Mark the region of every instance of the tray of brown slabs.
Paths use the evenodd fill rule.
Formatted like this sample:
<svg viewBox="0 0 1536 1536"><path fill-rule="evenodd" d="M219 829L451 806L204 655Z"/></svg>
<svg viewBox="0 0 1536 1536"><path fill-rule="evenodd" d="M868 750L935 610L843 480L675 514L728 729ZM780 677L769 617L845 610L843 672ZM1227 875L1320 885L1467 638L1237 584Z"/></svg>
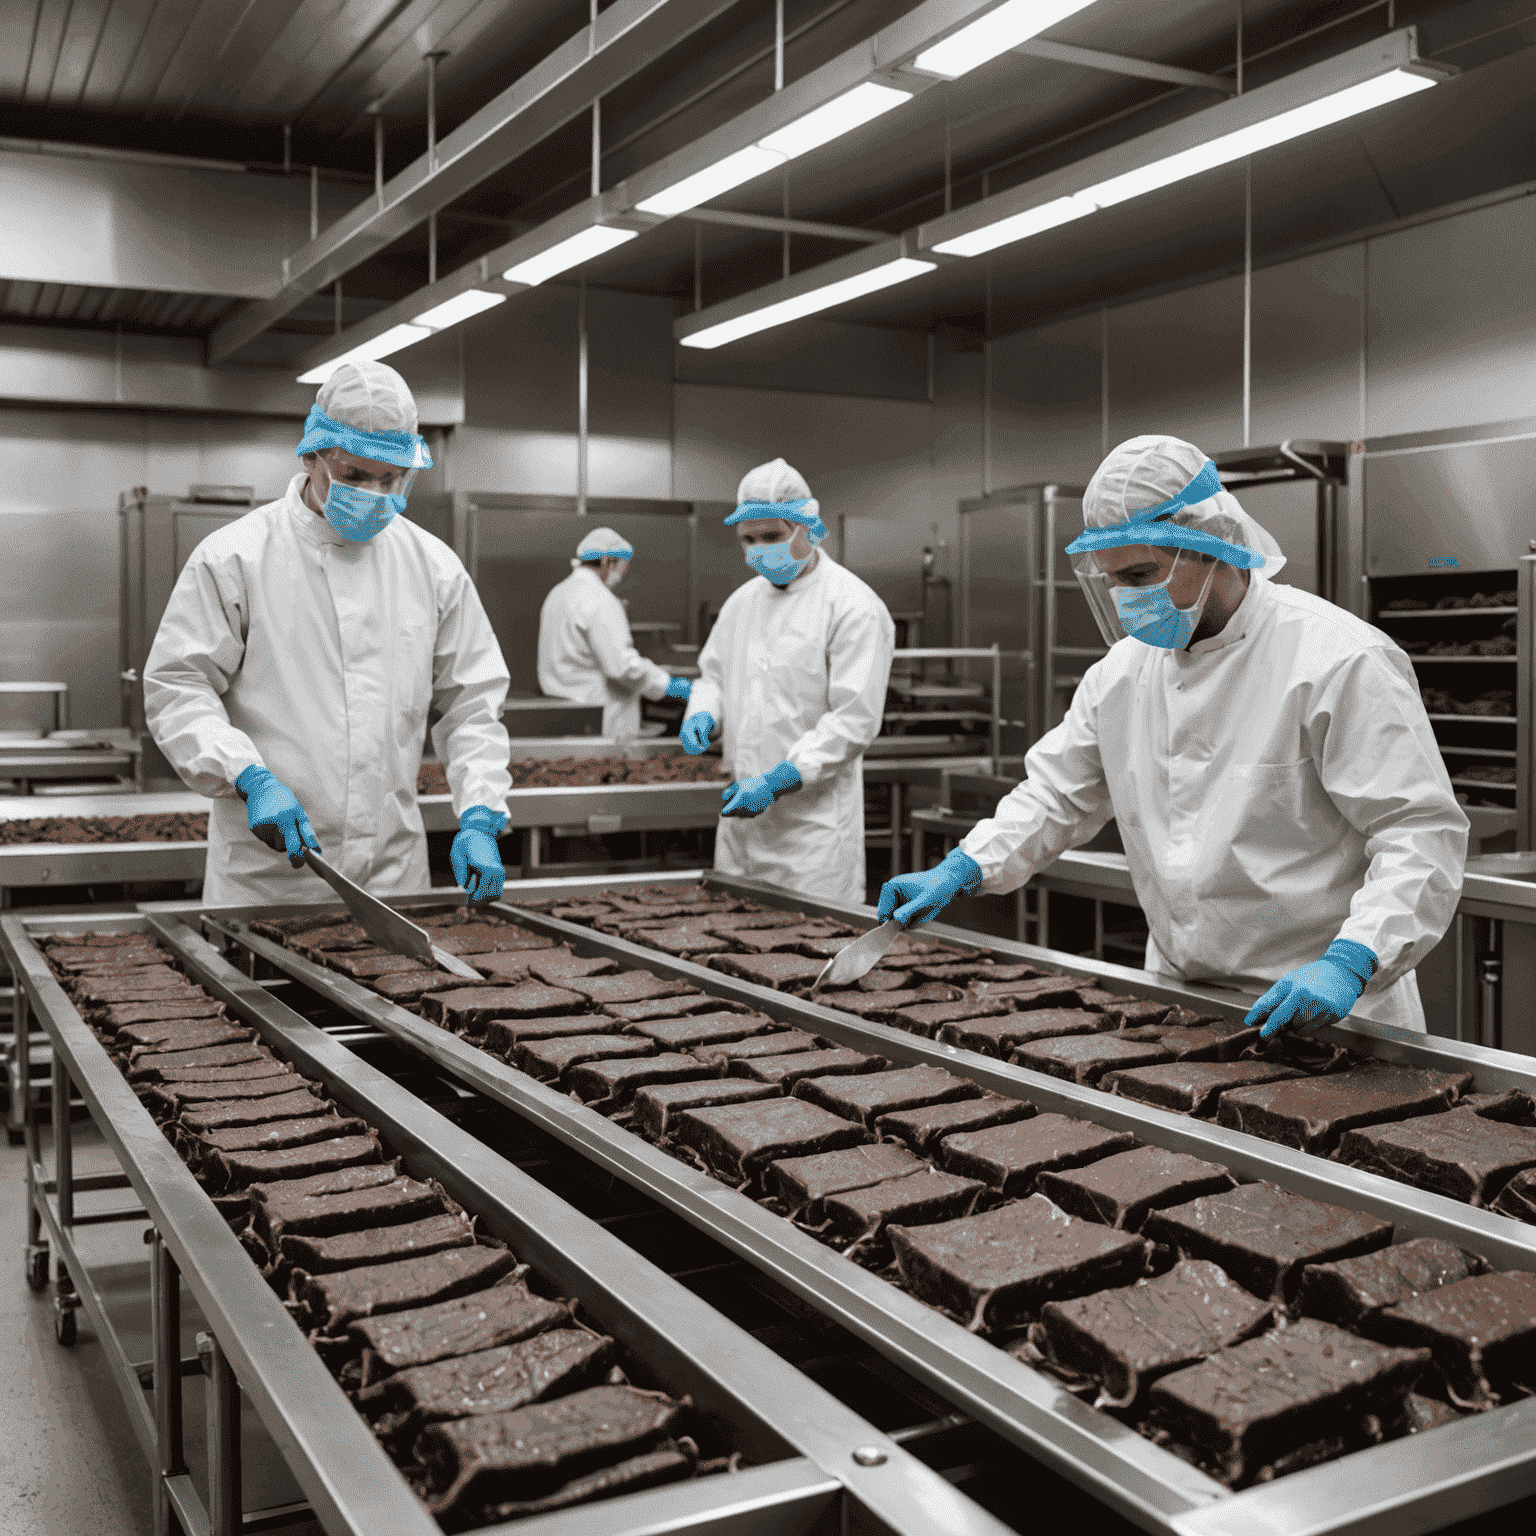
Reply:
<svg viewBox="0 0 1536 1536"><path fill-rule="evenodd" d="M1453 1494L1459 1518L1536 1492L1536 1228L1471 1202L1323 1155L1359 1131L1445 1122L1481 1159L1484 1134L1536 1133L1531 1098L1488 1074L1366 1061L1330 1040L1288 1040L1262 1053L1232 1018L1126 990L1127 971L1090 977L983 950L954 929L904 936L880 974L833 1006L794 995L870 916L867 909L812 910L789 894L715 877L656 885L639 878L519 886L519 905L467 917L417 905L483 977L478 986L370 953L342 914L205 914L204 927L367 1020L695 1222L993 1428L1152 1530L1362 1530L1388 1515L1406 1532L1438 1529ZM1322 1095L1230 1125L1205 1097L1168 1108L1150 1094L1102 1091L1112 1073L1231 1066L1246 1089L1288 1086Z"/></svg>
<svg viewBox="0 0 1536 1536"><path fill-rule="evenodd" d="M191 1284L234 1381L245 1388L328 1532L558 1528L558 1512L596 1504L583 1531L757 1529L765 1513L796 1531L837 1517L845 1499L893 1531L1003 1533L1006 1528L790 1365L496 1153L230 966L208 943L174 920L100 922L4 919L4 944L26 993L30 1028L42 1025L137 1191L169 1257L168 1321L156 1334L175 1339L176 1271ZM149 1415L134 1366L118 1363L130 1409L157 1465L179 1475L179 1368L168 1359ZM209 1472L227 1507L200 1521L196 1495L174 1488L188 1529L240 1530L238 1391L232 1389L236 1427L213 1437L234 1462ZM92 1284L71 1246L72 1157L61 1151L48 1230L83 1291ZM98 1303L86 1306L110 1350L117 1340Z"/></svg>

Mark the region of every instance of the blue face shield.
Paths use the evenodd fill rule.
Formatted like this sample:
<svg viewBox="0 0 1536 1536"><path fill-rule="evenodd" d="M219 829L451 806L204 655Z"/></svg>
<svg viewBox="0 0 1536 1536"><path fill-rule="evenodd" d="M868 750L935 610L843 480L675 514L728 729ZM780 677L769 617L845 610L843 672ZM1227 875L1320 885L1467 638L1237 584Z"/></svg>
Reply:
<svg viewBox="0 0 1536 1536"><path fill-rule="evenodd" d="M745 562L756 572L778 587L785 587L797 577L809 563L811 557L797 558L791 554L789 540L780 543L749 546L745 551Z"/></svg>
<svg viewBox="0 0 1536 1536"><path fill-rule="evenodd" d="M1152 586L1113 589L1113 598L1121 626L1127 634L1150 645L1171 650L1182 649L1188 645L1199 622L1215 567L1213 563L1196 602L1188 609L1179 609L1173 604L1168 589L1179 557L1177 553L1168 580Z"/></svg>

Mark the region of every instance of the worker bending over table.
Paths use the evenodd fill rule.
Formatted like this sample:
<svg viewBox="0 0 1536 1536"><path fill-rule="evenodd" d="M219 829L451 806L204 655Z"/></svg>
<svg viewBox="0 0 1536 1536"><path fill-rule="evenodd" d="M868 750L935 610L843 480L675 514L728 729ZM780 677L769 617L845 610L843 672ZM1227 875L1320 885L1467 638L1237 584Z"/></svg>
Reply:
<svg viewBox="0 0 1536 1536"><path fill-rule="evenodd" d="M739 484L737 506L724 523L736 528L747 565L758 574L728 597L700 655L701 680L695 685L679 737L688 753L702 754L718 724L722 732L724 766L736 780L724 791L714 867L823 898L861 902L866 898L862 755L881 727L894 645L894 621L875 592L818 547L828 532L805 480L781 458L749 472Z"/></svg>
<svg viewBox="0 0 1536 1536"><path fill-rule="evenodd" d="M438 714L431 735L447 775L460 825L450 853L456 880L480 903L501 895L504 876L495 837L506 821L510 745L500 717L510 679L500 649L467 571L447 545L401 516L417 469L432 467L411 391L395 369L371 361L341 366L322 387L296 452L304 466L284 495L212 533L197 546L176 583L148 658L144 678L146 719L154 740L187 785L212 799L203 900L213 906L330 900L332 890L304 864L305 849L320 851L350 880L381 896L430 889L427 848L415 787L430 710Z"/></svg>
<svg viewBox="0 0 1536 1536"><path fill-rule="evenodd" d="M635 555L635 549L613 530L601 526L586 535L578 545L571 573L548 592L541 610L538 649L538 684L545 695L603 707L602 733L606 737L629 739L640 735L641 698L689 700L689 679L672 675L639 654L633 644L625 607L615 594Z"/></svg>
<svg viewBox="0 0 1536 1536"><path fill-rule="evenodd" d="M1351 1014L1409 1030L1426 1029L1413 968L1446 932L1459 899L1468 834L1406 656L1384 633L1315 595L1271 581L1285 562L1276 543L1220 484L1215 464L1176 437L1142 436L1121 444L1102 462L1084 494L1085 532L1067 548L1110 650L1081 680L1066 718L1026 755L1026 778L933 870L893 878L882 890L877 915L906 923L930 921L957 893L1008 893L1115 817L1149 933L1145 969L1180 980L1271 984L1246 1017L1269 1035L1292 1021L1314 1027Z"/></svg>

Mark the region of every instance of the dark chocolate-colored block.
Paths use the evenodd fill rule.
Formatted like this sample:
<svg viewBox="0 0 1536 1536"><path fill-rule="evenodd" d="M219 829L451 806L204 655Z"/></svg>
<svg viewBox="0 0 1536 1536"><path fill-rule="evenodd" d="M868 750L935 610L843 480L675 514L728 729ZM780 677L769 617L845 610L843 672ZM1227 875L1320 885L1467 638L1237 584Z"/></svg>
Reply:
<svg viewBox="0 0 1536 1536"><path fill-rule="evenodd" d="M226 1101L217 1100L190 1104L181 1112L179 1125L190 1134L197 1135L270 1121L287 1121L302 1118L330 1118L331 1104L305 1088L266 1097Z"/></svg>
<svg viewBox="0 0 1536 1536"><path fill-rule="evenodd" d="M1102 1006L1102 1010L1108 1017L1105 1028L1123 1029L1159 1025L1169 1018L1172 1008L1166 1003L1131 997L1111 995L1114 1001ZM1092 991L1096 999L1101 995L1096 988Z"/></svg>
<svg viewBox="0 0 1536 1536"><path fill-rule="evenodd" d="M220 1188L226 1190L276 1178L307 1177L356 1164L377 1162L382 1158L378 1134L371 1132L269 1151L248 1151L219 1154L210 1160L219 1173L210 1175Z"/></svg>
<svg viewBox="0 0 1536 1536"><path fill-rule="evenodd" d="M819 1225L825 1218L823 1203L828 1197L870 1187L891 1179L902 1179L927 1170L924 1162L904 1149L888 1143L876 1143L772 1162L763 1179L768 1193L783 1202L792 1216L810 1225Z"/></svg>
<svg viewBox="0 0 1536 1536"><path fill-rule="evenodd" d="M618 971L618 963L607 956L579 956L562 950L550 950L523 959L529 974L539 981L555 987L566 987L572 979L594 977Z"/></svg>
<svg viewBox="0 0 1536 1536"><path fill-rule="evenodd" d="M418 1439L414 1456L424 1469L432 1512L440 1518L482 1510L503 1501L529 1502L602 1467L656 1448L679 1422L683 1407L663 1396L627 1386L602 1386L522 1409L427 1426Z"/></svg>
<svg viewBox="0 0 1536 1536"><path fill-rule="evenodd" d="M1296 1069L1265 1061L1215 1062L1181 1060L1174 1062L1107 1072L1098 1083L1104 1091L1178 1113L1208 1118L1216 1112L1221 1095L1230 1089L1302 1077Z"/></svg>
<svg viewBox="0 0 1536 1536"><path fill-rule="evenodd" d="M1110 1034L1040 1040L1019 1045L1008 1058L1014 1063L1077 1083L1096 1085L1106 1072L1124 1068L1152 1065L1170 1059L1171 1054L1155 1043L1127 1041Z"/></svg>
<svg viewBox="0 0 1536 1536"><path fill-rule="evenodd" d="M930 1038L946 1028L951 1028L967 1020L1012 1016L1005 1003L970 1000L922 1003L902 1007L894 1011L890 1021L896 1026Z"/></svg>
<svg viewBox="0 0 1536 1536"><path fill-rule="evenodd" d="M386 974L416 972L431 968L411 957L387 952L327 953L322 957L326 966L356 980L366 981Z"/></svg>
<svg viewBox="0 0 1536 1536"><path fill-rule="evenodd" d="M162 1020L215 1018L224 1015L224 1005L209 997L196 998L158 1003L127 1003L98 1005L84 1010L88 1021L103 1032L112 1033L126 1026Z"/></svg>
<svg viewBox="0 0 1536 1536"><path fill-rule="evenodd" d="M717 1078L723 1075L717 1068L707 1065L690 1055L679 1053L662 1053L636 1060L610 1059L591 1060L570 1069L567 1080L571 1092L584 1101L608 1110L627 1106L639 1088Z"/></svg>
<svg viewBox="0 0 1536 1536"><path fill-rule="evenodd" d="M460 991L477 986L486 987L498 984L492 980L483 980L478 983L440 971L400 973L373 978L370 984L375 992L389 1000L404 1005L418 1002L428 994L449 991ZM523 979L520 974L515 980Z"/></svg>
<svg viewBox="0 0 1536 1536"><path fill-rule="evenodd" d="M368 1128L365 1121L332 1113L219 1128L184 1137L179 1147L185 1160L198 1172L214 1155L276 1150L309 1145L316 1142L364 1135Z"/></svg>
<svg viewBox="0 0 1536 1536"><path fill-rule="evenodd" d="M1097 1382L1103 1395L1099 1405L1123 1410L1135 1404L1154 1380L1253 1336L1273 1324L1273 1308L1251 1296L1210 1261L1182 1260L1164 1275L1076 1299L1047 1303L1031 1338L1049 1362L1070 1373Z"/></svg>
<svg viewBox="0 0 1536 1536"><path fill-rule="evenodd" d="M313 1086L288 1069L262 1077L245 1080L218 1079L208 1082L181 1082L157 1085L146 1095L146 1103L158 1119L173 1117L186 1107L197 1103L230 1102L267 1098Z"/></svg>
<svg viewBox="0 0 1536 1536"><path fill-rule="evenodd" d="M879 1072L890 1064L884 1057L869 1055L843 1048L836 1048L781 1055L767 1055L754 1058L731 1057L729 1074L782 1085L787 1093L801 1078Z"/></svg>
<svg viewBox="0 0 1536 1536"><path fill-rule="evenodd" d="M119 1029L114 1041L114 1049L138 1050L147 1047L154 1048L146 1055L251 1041L254 1037L254 1031L231 1020L193 1020L165 1020L125 1026ZM136 1055L135 1060L143 1060L143 1055Z"/></svg>
<svg viewBox="0 0 1536 1536"><path fill-rule="evenodd" d="M1137 1028L1125 1028L1123 1038L1153 1040L1172 1053L1177 1061L1235 1062L1246 1048L1259 1042L1261 1026L1244 1027L1240 1022L1211 1017L1194 1023L1168 1022Z"/></svg>
<svg viewBox="0 0 1536 1536"><path fill-rule="evenodd" d="M179 1069L211 1068L229 1066L262 1060L268 1054L263 1046L254 1042L210 1046L182 1051L155 1053L152 1048L139 1047L130 1057L129 1078L132 1082L160 1082ZM141 1059L139 1051L146 1051Z"/></svg>
<svg viewBox="0 0 1536 1536"><path fill-rule="evenodd" d="M703 921L710 932L727 934L739 928L755 931L777 928L803 927L808 920L806 914L786 911L743 911L724 912L707 916ZM851 937L838 941L842 943L851 942ZM834 950L828 953L827 958L838 951Z"/></svg>
<svg viewBox="0 0 1536 1536"><path fill-rule="evenodd" d="M1071 1214L1131 1231L1140 1231L1150 1211L1181 1204L1201 1196L1223 1193L1235 1185L1226 1167L1186 1154L1148 1146L1109 1156L1079 1169L1042 1171L1037 1177L1038 1190Z"/></svg>
<svg viewBox="0 0 1536 1536"><path fill-rule="evenodd" d="M286 1179L250 1184L245 1192L250 1200L294 1200L316 1198L347 1192L377 1188L392 1183L401 1177L398 1163L387 1162L368 1165L358 1165L298 1179Z"/></svg>
<svg viewBox="0 0 1536 1536"><path fill-rule="evenodd" d="M769 1033L735 1042L704 1045L692 1048L691 1053L708 1062L752 1061L760 1058L818 1051L823 1048L818 1038L803 1031L790 1029Z"/></svg>
<svg viewBox="0 0 1536 1536"><path fill-rule="evenodd" d="M641 1021L723 1011L750 1012L746 1005L714 997L698 991L691 991L632 1003L609 1003L602 1006L601 1011L626 1023L637 1023Z"/></svg>
<svg viewBox="0 0 1536 1536"><path fill-rule="evenodd" d="M814 982L825 964L821 959L795 954L721 954L710 956L709 964L724 973L766 987L778 989Z"/></svg>
<svg viewBox="0 0 1536 1536"><path fill-rule="evenodd" d="M1066 978L1043 977L1038 979L1013 982L974 982L967 985L966 995L981 1001L1007 1002L1009 1006L1021 1012L1044 1008L1059 1009L1078 1009L1081 991L1087 983L1074 983Z"/></svg>
<svg viewBox="0 0 1536 1536"><path fill-rule="evenodd" d="M212 1085L222 1083L245 1083L263 1079L297 1076L289 1065L270 1056L229 1066L169 1068L161 1070L162 1086L197 1085Z"/></svg>
<svg viewBox="0 0 1536 1536"><path fill-rule="evenodd" d="M441 1302L486 1288L516 1267L515 1257L506 1250L477 1246L452 1249L433 1255L304 1278L295 1284L295 1299L306 1306L312 1326L331 1336L365 1318Z"/></svg>
<svg viewBox="0 0 1536 1536"><path fill-rule="evenodd" d="M1102 1030L1102 1015L1079 1009L1049 1008L975 1018L969 1023L947 1025L939 1030L938 1039L942 1042L1005 1059L1020 1045L1047 1039L1094 1035ZM1000 1007L1000 1002L989 1006Z"/></svg>
<svg viewBox="0 0 1536 1536"><path fill-rule="evenodd" d="M325 1236L317 1235L284 1235L280 1240L280 1251L288 1262L312 1275L382 1264L470 1246L474 1241L472 1220L462 1212L435 1215L411 1222Z"/></svg>
<svg viewBox="0 0 1536 1536"><path fill-rule="evenodd" d="M982 1183L926 1168L908 1177L889 1180L826 1198L823 1207L832 1236L849 1242L848 1254L871 1251L885 1255L889 1245L883 1240L888 1227L898 1225L908 1228L970 1216L986 1191Z"/></svg>
<svg viewBox="0 0 1536 1536"><path fill-rule="evenodd" d="M779 952L805 953L801 946L818 939L837 936L826 924L808 923L802 926L780 927L768 929L735 928L729 935L731 945L741 953L763 955Z"/></svg>
<svg viewBox="0 0 1536 1536"><path fill-rule="evenodd" d="M983 1214L937 1224L915 1227L892 1226L888 1232L905 1287L920 1299L950 1312L973 1331L988 1332L1035 1320L1045 1303L1131 1283L1144 1272L1147 1249L1141 1238L1067 1215L1043 1197L1034 1196Z"/></svg>
<svg viewBox="0 0 1536 1536"><path fill-rule="evenodd" d="M949 988L949 999L933 998L915 987L901 990L869 992L857 989L819 993L815 999L818 1004L852 1014L857 1017L887 1022L895 1018L901 1009L938 1001L959 1001L961 995L958 988ZM1007 1004L999 1004L996 1011L1007 1011Z"/></svg>
<svg viewBox="0 0 1536 1536"><path fill-rule="evenodd" d="M702 929L677 927L648 930L635 936L637 941L669 955L689 957L729 951L731 947L729 942Z"/></svg>
<svg viewBox="0 0 1536 1536"><path fill-rule="evenodd" d="M1304 1267L1351 1257L1386 1247L1392 1239L1392 1224L1372 1216L1290 1193L1263 1181L1224 1194L1199 1198L1181 1206L1153 1212L1142 1226L1146 1237L1175 1246L1189 1257L1211 1259L1258 1296L1289 1302L1298 1292Z"/></svg>
<svg viewBox="0 0 1536 1536"><path fill-rule="evenodd" d="M1356 1331L1382 1309L1485 1272L1486 1266L1479 1258L1443 1240L1422 1237L1353 1258L1305 1267L1298 1298L1301 1312Z"/></svg>
<svg viewBox="0 0 1536 1536"><path fill-rule="evenodd" d="M1373 1059L1325 1076L1232 1090L1223 1094L1218 1111L1218 1124L1319 1155L1333 1151L1346 1130L1446 1110L1471 1083L1471 1072L1441 1072Z"/></svg>
<svg viewBox="0 0 1536 1536"><path fill-rule="evenodd" d="M1453 1403L1462 1408L1483 1408L1528 1392L1536 1374L1536 1273L1509 1271L1466 1279L1420 1295L1383 1310L1372 1322L1371 1335L1386 1342L1431 1350Z"/></svg>
<svg viewBox="0 0 1536 1536"><path fill-rule="evenodd" d="M483 980L490 984L508 986L520 984L530 979L530 958L536 958L542 951L518 952L514 951L465 954L460 958L479 973Z"/></svg>
<svg viewBox="0 0 1536 1536"><path fill-rule="evenodd" d="M511 1264L503 1264L503 1278L491 1286L456 1300L390 1312L351 1323L348 1332L353 1343L370 1351L369 1370L371 1376L511 1344L551 1328L568 1326L572 1316L567 1302L552 1301L529 1293L523 1281L510 1275ZM476 1249L475 1254L491 1254L494 1250Z"/></svg>
<svg viewBox="0 0 1536 1536"><path fill-rule="evenodd" d="M568 984L570 989L600 1006L644 1001L690 994L695 989L683 981L665 980L641 969L610 976L572 977Z"/></svg>
<svg viewBox="0 0 1536 1536"><path fill-rule="evenodd" d="M956 1132L981 1130L1030 1118L1037 1112L1029 1102L986 1093L979 1097L946 1103L928 1105L898 1113L881 1115L875 1122L875 1128L883 1138L897 1137L923 1156L936 1157L943 1138Z"/></svg>
<svg viewBox="0 0 1536 1536"><path fill-rule="evenodd" d="M629 1026L633 1031L650 1039L661 1049L691 1051L700 1046L734 1042L772 1032L779 1027L776 1021L760 1013L723 1013L701 1014L689 1017L641 1021Z"/></svg>
<svg viewBox="0 0 1536 1536"><path fill-rule="evenodd" d="M1023 963L993 963L982 959L956 962L925 963L914 966L912 974L922 980L956 982L985 981L999 983L1038 979L1044 974L1036 967Z"/></svg>
<svg viewBox="0 0 1536 1536"><path fill-rule="evenodd" d="M879 1116L928 1105L978 1098L983 1091L975 1084L935 1066L921 1065L853 1076L801 1078L794 1086L794 1095L819 1104L840 1115L873 1126Z"/></svg>
<svg viewBox="0 0 1536 1536"><path fill-rule="evenodd" d="M1536 1171L1528 1171L1517 1175L1508 1183L1493 1204L1492 1209L1501 1215L1529 1224L1536 1224Z"/></svg>
<svg viewBox="0 0 1536 1536"><path fill-rule="evenodd" d="M882 992L908 989L912 984L911 972L897 970L893 970L881 965L877 962L876 966L862 977L858 978L855 984L859 990L869 992Z"/></svg>
<svg viewBox="0 0 1536 1536"><path fill-rule="evenodd" d="M543 1081L559 1081L573 1067L585 1062L655 1056L655 1047L648 1039L620 1034L560 1037L519 1043L514 1049L514 1062L520 1069Z"/></svg>
<svg viewBox="0 0 1536 1536"><path fill-rule="evenodd" d="M1345 1163L1480 1207L1487 1206L1517 1172L1536 1165L1536 1129L1489 1119L1470 1109L1417 1117L1401 1123L1347 1130L1341 1139L1338 1158Z"/></svg>
<svg viewBox="0 0 1536 1536"><path fill-rule="evenodd" d="M482 951L517 952L545 950L557 947L556 940L517 925L499 922L474 926L473 933Z"/></svg>
<svg viewBox="0 0 1536 1536"><path fill-rule="evenodd" d="M787 1098L693 1110L676 1116L675 1139L697 1152L708 1166L721 1176L739 1183L754 1178L769 1162L857 1145L872 1139L868 1130L801 1100Z"/></svg>
<svg viewBox="0 0 1536 1536"><path fill-rule="evenodd" d="M1402 1419L1407 1395L1428 1362L1428 1351L1389 1348L1365 1341L1322 1321L1306 1319L1233 1347L1154 1382L1149 1395L1151 1427L1190 1447L1213 1475L1233 1487L1245 1486L1269 1467L1277 1474L1370 1443Z"/></svg>
<svg viewBox="0 0 1536 1536"><path fill-rule="evenodd" d="M513 1059L517 1045L525 1043L569 1037L620 1033L621 1027L619 1021L600 1014L582 1014L525 1020L494 1019L487 1022L480 1044L487 1052Z"/></svg>
<svg viewBox="0 0 1536 1536"><path fill-rule="evenodd" d="M947 1171L981 1179L1004 1196L1026 1195L1032 1190L1036 1178L1042 1171L1077 1167L1136 1147L1136 1138L1128 1132L1110 1130L1092 1123L1056 1114L1041 1114L1029 1119L972 1132L949 1134L940 1145L939 1161Z"/></svg>
<svg viewBox="0 0 1536 1536"><path fill-rule="evenodd" d="M633 1127L642 1134L658 1139L670 1133L674 1116L688 1110L726 1104L736 1104L781 1096L781 1089L776 1085L735 1078L730 1079L708 1076L696 1080L642 1087L635 1094Z"/></svg>
<svg viewBox="0 0 1536 1536"><path fill-rule="evenodd" d="M514 986L482 989L472 988L429 994L422 999L422 1016L455 1032L474 1035L482 1032L492 1018L529 1018L577 1013L583 1011L585 1000L581 995L567 989L532 983Z"/></svg>
<svg viewBox="0 0 1536 1536"><path fill-rule="evenodd" d="M252 1220L272 1250L284 1236L325 1237L409 1223L444 1214L448 1204L439 1186L405 1177L397 1177L374 1186L320 1194L287 1192L283 1183L253 1186ZM309 1180L290 1182L308 1184Z"/></svg>

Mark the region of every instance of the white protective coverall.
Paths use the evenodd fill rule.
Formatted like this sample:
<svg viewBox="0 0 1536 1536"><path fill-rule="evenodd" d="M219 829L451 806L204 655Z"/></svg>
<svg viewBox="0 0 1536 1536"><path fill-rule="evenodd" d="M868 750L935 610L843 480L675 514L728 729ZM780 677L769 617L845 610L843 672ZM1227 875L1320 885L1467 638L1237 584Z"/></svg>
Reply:
<svg viewBox="0 0 1536 1536"><path fill-rule="evenodd" d="M603 706L603 736L624 739L638 737L641 721L640 699L659 700L665 695L671 674L638 653L632 641L627 615L620 599L607 587L595 565L580 564L548 593L541 608L538 653L538 684L545 695Z"/></svg>
<svg viewBox="0 0 1536 1536"><path fill-rule="evenodd" d="M430 708L441 714L431 736L447 771L456 815L477 804L501 810L510 789L508 736L500 718L510 676L469 574L447 545L401 516L365 543L349 543L300 499L306 476L294 476L285 495L213 533L198 545L177 581L145 668L146 717L154 740L187 785L212 799L204 900L211 906L332 900L324 881L255 838L233 781L252 763L267 766L301 801L327 859L354 881L379 896L430 889L427 850L415 788Z"/></svg>
<svg viewBox="0 0 1536 1536"><path fill-rule="evenodd" d="M1406 1029L1426 1028L1412 969L1444 934L1458 902L1469 826L1449 782L1407 657L1386 635L1321 598L1250 573L1248 593L1220 634L1181 650L1162 649L1125 637L1085 674L1065 720L1027 753L1026 778L960 845L984 872L983 893L1008 892L1116 817L1135 890L1149 927L1146 968L1175 978L1267 984L1322 955L1336 937L1364 943L1380 961L1353 1014Z"/></svg>
<svg viewBox="0 0 1536 1536"><path fill-rule="evenodd" d="M894 646L894 625L886 606L870 587L819 549L816 564L783 589L757 575L730 594L700 654L701 680L693 684L688 713L708 712L722 726L724 768L737 779L763 773L787 759L799 773L804 787L784 795L756 819L722 819L717 826L715 868L824 898L862 903L866 897L862 753L880 730Z"/></svg>

